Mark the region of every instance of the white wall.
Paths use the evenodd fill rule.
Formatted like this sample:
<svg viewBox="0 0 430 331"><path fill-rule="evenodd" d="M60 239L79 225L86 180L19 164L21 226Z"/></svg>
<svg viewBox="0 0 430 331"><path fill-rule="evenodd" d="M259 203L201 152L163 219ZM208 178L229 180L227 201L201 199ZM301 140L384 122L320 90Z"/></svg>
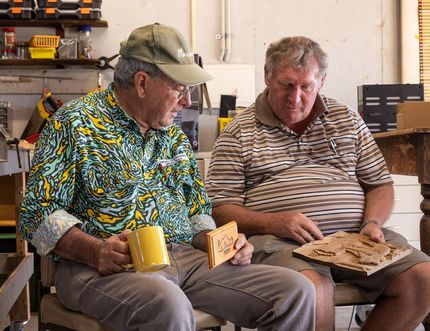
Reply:
<svg viewBox="0 0 430 331"><path fill-rule="evenodd" d="M264 88L263 75L264 53L270 42L287 35L305 35L318 41L330 56L329 73L323 93L336 98L356 108L357 103L356 90L357 84L400 83L399 28L399 0L232 0L231 7L233 41L230 62L234 64L254 64L256 69L255 78L255 94ZM119 51L119 42L125 39L134 28L157 21L175 26L190 39L191 20L189 0L128 0L124 3L113 0L104 0L102 7L103 19L108 21L109 25L107 29L94 29L94 56L111 55ZM209 0L197 0L197 50L202 56L205 64L219 64L219 42L214 36L220 32L220 8L219 1ZM111 74L106 71L105 75L108 80Z"/></svg>
<svg viewBox="0 0 430 331"><path fill-rule="evenodd" d="M252 96L258 94L264 88L263 73L265 51L269 43L281 37L291 35L306 35L318 41L330 56L330 67L323 93L357 108L357 94L356 89L358 85L409 82L400 79L400 2L417 4L416 0L231 0L232 49L229 63L238 68L255 66L255 74L236 74L237 85L243 85L238 89L239 96L246 96L243 102L252 102ZM120 42L126 39L133 29L156 21L176 26L189 40L191 36L191 0L128 0L124 2L113 0L104 0L102 6L102 19L108 22L108 28L93 28L93 57L108 56L118 53ZM216 65L220 63L220 41L215 38L220 32L220 0L195 0L197 15L195 29L197 33L195 49L202 55L204 64ZM55 33L54 28L17 28L17 40L29 40L32 34L46 34ZM23 123L34 107L34 101L30 100L26 107L17 103L13 106L15 114L12 118L21 118ZM230 75L222 81L212 85L228 85L228 91L234 90ZM57 74L73 77L77 69L73 67L62 71L57 70ZM112 80L112 70L103 70L104 86ZM39 94L42 89L42 80L35 79L36 88L34 93ZM65 37L76 37L76 29L67 28ZM50 87L55 94L61 93L54 81L49 81ZM407 67L416 69L413 56L405 62ZM7 91L0 91L0 99L9 99L1 94L11 90L3 86ZM404 31L403 35L411 37L416 41L416 36ZM88 71L88 77L93 77L92 69L83 69ZM211 97L215 108L219 99ZM22 127L14 129L19 136ZM213 142L207 144L206 149L210 150ZM92 78L91 85L96 88L96 82Z"/></svg>
<svg viewBox="0 0 430 331"><path fill-rule="evenodd" d="M400 8L402 14L400 20L400 29L401 35L400 39L401 55L401 66L400 64L401 72L400 76L401 78L401 83L420 83L419 43L419 34L418 5L418 1L404 0L400 0Z"/></svg>

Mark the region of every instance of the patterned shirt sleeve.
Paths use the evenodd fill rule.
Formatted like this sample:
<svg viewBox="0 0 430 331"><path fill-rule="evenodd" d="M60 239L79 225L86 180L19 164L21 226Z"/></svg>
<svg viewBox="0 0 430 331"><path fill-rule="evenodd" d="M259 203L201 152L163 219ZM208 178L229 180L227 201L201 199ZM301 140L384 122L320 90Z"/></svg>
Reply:
<svg viewBox="0 0 430 331"><path fill-rule="evenodd" d="M73 149L73 139L70 133L69 124L51 118L45 127L38 141L27 186L27 191L22 203L18 224L20 232L36 247L38 254L47 255L53 250L57 242L72 226L80 224L80 220L66 212L68 206L72 200L75 177L75 157Z"/></svg>

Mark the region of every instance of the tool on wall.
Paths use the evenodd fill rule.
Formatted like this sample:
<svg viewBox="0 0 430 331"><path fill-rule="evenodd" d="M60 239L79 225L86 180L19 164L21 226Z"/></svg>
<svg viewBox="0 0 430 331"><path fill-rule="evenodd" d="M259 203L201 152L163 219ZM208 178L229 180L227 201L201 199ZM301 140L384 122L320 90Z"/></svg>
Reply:
<svg viewBox="0 0 430 331"><path fill-rule="evenodd" d="M120 55L121 54L116 54L110 57L103 56L98 58L98 60L101 62L99 63L101 64L97 65L101 70L110 69L114 69L114 67L109 64L109 63Z"/></svg>
<svg viewBox="0 0 430 331"><path fill-rule="evenodd" d="M3 124L0 124L0 162L7 162L8 160L8 156L7 149L9 145L16 145L17 154L17 158L19 167L20 169L22 167L20 157L19 149L18 147L19 143L19 139L10 137L6 130L4 129Z"/></svg>
<svg viewBox="0 0 430 331"><path fill-rule="evenodd" d="M206 82L199 85L198 90L199 97L198 98L198 109L200 114L204 113L203 112L204 106L203 102L205 99L209 112L211 109L211 103L210 99ZM199 66L203 68L203 62L202 57L197 54L195 54L195 61Z"/></svg>
<svg viewBox="0 0 430 331"><path fill-rule="evenodd" d="M73 80L73 78L72 77L62 76L57 76L37 75L26 75L18 74L20 75L10 74L1 74L0 77L0 82L10 83L23 82L31 82L33 78L36 79L48 79L69 80Z"/></svg>
<svg viewBox="0 0 430 331"><path fill-rule="evenodd" d="M44 88L41 99L38 102L36 107L33 112L31 117L21 136L21 139L24 139L33 144L37 139L42 129L46 123L49 118L59 109L62 104L61 101L54 99L51 92L46 88ZM49 106L49 109L45 106Z"/></svg>

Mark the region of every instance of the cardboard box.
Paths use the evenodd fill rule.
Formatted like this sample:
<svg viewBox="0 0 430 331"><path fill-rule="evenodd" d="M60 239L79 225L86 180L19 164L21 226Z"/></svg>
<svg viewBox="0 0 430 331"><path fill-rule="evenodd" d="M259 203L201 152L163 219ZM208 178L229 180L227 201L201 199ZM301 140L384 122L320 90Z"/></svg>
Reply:
<svg viewBox="0 0 430 331"><path fill-rule="evenodd" d="M377 84L375 85L362 85L357 87L358 99L358 111L363 117L364 121L372 133L391 131L396 129L396 107L398 103L411 100L416 101L424 101L422 84Z"/></svg>
<svg viewBox="0 0 430 331"><path fill-rule="evenodd" d="M416 128L430 128L430 102L420 101L405 101L397 104L397 112L396 116L397 120L397 129Z"/></svg>

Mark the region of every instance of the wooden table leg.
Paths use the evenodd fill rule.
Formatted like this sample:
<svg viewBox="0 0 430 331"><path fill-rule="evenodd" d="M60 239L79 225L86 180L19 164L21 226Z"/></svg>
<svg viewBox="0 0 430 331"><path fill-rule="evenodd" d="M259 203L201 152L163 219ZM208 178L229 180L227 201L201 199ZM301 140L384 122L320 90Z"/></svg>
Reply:
<svg viewBox="0 0 430 331"><path fill-rule="evenodd" d="M430 255L430 184L421 184L421 193L423 197L423 201L421 202L420 207L424 214L423 215L420 222L420 238L421 250L428 255Z"/></svg>
<svg viewBox="0 0 430 331"><path fill-rule="evenodd" d="M420 207L424 214L421 219L420 224L420 238L421 250L428 255L430 255L430 184L421 184L421 193L424 198L420 205ZM426 331L430 331L430 315L428 315L422 323Z"/></svg>

